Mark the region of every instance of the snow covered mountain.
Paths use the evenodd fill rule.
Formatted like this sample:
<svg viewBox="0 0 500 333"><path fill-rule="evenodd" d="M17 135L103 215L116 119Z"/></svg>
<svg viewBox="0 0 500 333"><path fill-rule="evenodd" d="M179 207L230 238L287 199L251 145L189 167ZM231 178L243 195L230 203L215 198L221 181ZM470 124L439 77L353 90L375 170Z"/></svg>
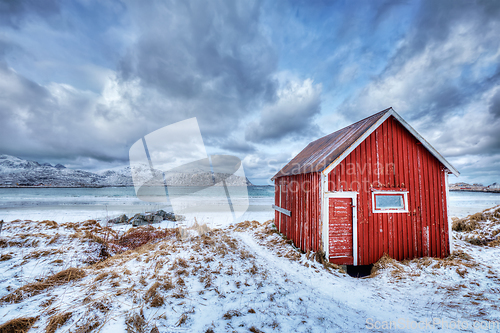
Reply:
<svg viewBox="0 0 500 333"><path fill-rule="evenodd" d="M107 170L95 173L81 170L70 169L60 164L53 166L48 163L41 164L35 161L24 160L10 155L0 155L0 186L5 187L28 186L80 187L132 186L133 186L132 174L129 166L111 170ZM199 175L178 174L167 178L167 185L174 186L204 186L207 184L201 183ZM226 180L227 185L231 186L240 185L252 185L250 181L246 178L231 175ZM146 180L149 170L144 170L143 177Z"/></svg>

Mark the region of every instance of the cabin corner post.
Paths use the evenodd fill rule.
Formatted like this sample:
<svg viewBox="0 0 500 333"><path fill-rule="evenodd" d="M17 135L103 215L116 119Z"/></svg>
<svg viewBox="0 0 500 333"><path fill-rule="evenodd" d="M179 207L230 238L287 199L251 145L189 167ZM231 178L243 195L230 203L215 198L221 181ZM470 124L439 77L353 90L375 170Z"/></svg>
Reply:
<svg viewBox="0 0 500 333"><path fill-rule="evenodd" d="M450 255L454 251L453 246L452 225L452 221L451 218L449 214L449 173L446 173L445 176L446 197L446 214L448 222L448 233L449 251Z"/></svg>
<svg viewBox="0 0 500 333"><path fill-rule="evenodd" d="M328 212L326 199L326 195L325 195L328 190L328 176L321 172L320 171L321 177L320 191L321 193L321 226L322 224L321 235L323 249L327 262L329 259L329 241L328 243L329 236L328 215L327 217Z"/></svg>

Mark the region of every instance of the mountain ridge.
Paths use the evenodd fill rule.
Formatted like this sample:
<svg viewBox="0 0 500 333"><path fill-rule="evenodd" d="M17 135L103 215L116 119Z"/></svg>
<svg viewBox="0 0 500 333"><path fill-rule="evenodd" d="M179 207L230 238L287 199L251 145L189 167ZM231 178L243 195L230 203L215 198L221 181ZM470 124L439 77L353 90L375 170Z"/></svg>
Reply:
<svg viewBox="0 0 500 333"><path fill-rule="evenodd" d="M57 164L54 166L49 163L40 163L36 161L26 160L13 156L4 154L0 156L0 187L117 187L134 186L131 169L127 166L110 170L104 170L96 172L67 168L61 164ZM205 186L208 184L200 183L200 176L196 174L176 174L165 179L168 186ZM241 177L233 175L226 175L225 178L227 186L252 186L253 184L245 177ZM149 170L144 170L139 176L146 180Z"/></svg>

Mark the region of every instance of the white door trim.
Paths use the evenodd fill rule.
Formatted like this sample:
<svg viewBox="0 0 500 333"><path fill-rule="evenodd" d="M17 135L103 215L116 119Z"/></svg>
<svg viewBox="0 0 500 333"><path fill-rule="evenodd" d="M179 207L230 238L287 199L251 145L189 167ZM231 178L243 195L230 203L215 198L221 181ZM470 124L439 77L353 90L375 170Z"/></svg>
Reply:
<svg viewBox="0 0 500 333"><path fill-rule="evenodd" d="M323 222L323 228L322 232L323 236L323 241L326 258L328 261L329 257L329 204L328 202L330 198L347 198L352 200L353 238L353 265L357 265L357 237L357 198L358 192L324 192L322 205L324 209L323 210L322 218Z"/></svg>

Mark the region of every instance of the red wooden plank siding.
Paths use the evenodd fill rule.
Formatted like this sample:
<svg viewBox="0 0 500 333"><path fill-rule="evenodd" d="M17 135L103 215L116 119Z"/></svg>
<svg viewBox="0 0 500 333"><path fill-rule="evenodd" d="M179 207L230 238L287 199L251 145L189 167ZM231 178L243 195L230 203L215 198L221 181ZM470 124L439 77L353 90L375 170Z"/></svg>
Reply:
<svg viewBox="0 0 500 333"><path fill-rule="evenodd" d="M399 260L429 255L443 258L449 254L445 199L446 189L444 183L445 172L442 164L437 160L396 120L389 118L330 173L328 178L330 191L346 191L350 189L359 193L357 206L358 224L358 265L373 263L381 257L384 252ZM377 189L395 190L404 189L408 191L408 213L373 213L370 187ZM356 168L352 168L352 163L356 164Z"/></svg>
<svg viewBox="0 0 500 333"><path fill-rule="evenodd" d="M386 252L397 260L426 256L444 257L449 254L445 170L443 165L396 120L392 116L382 124L327 175L327 191L357 191L357 264L363 265L375 262ZM276 188L275 201L278 206L281 194L281 207L291 211L290 217L278 212L275 213L276 226L281 217L280 232L293 241L295 245L306 251L316 251L321 247L329 244L322 244L321 203L321 173L310 173L276 178L275 185L282 188ZM372 189L395 190L408 190L408 213L373 213Z"/></svg>
<svg viewBox="0 0 500 333"><path fill-rule="evenodd" d="M400 127L396 126L396 131L398 139L398 151L397 155L399 163L399 167L397 173L403 175L402 179L400 179L402 188L408 188L409 186L408 180L409 180L407 164L408 165L405 152L405 147L407 146L407 142L405 137ZM410 216L405 217L401 217L401 222L403 225L403 256L406 258L413 258L412 233L411 210L410 212ZM409 217L409 223L404 223L407 222Z"/></svg>
<svg viewBox="0 0 500 333"><path fill-rule="evenodd" d="M281 216L281 228L280 232L293 241L295 245L305 251L318 251L321 237L320 210L320 173L311 173L292 176L286 176L280 177L275 180L275 186L282 185L281 207L292 212L290 217L277 211L275 221L279 220L279 213ZM275 204L279 206L279 197L276 196Z"/></svg>

